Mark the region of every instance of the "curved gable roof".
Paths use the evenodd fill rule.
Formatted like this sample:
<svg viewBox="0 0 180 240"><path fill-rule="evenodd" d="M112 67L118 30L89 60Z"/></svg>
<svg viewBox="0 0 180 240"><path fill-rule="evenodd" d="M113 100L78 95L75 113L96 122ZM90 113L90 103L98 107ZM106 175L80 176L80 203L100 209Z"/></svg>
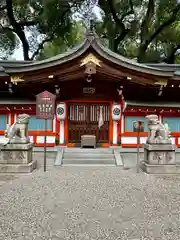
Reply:
<svg viewBox="0 0 180 240"><path fill-rule="evenodd" d="M39 70L59 65L75 59L83 54L91 47L103 58L125 68L144 73L153 75L158 76L172 77L174 75L174 71L169 69L162 69L154 66L150 66L143 64L137 63L132 60L115 53L109 49L104 47L98 40L98 39L97 35L92 32L89 32L86 36L85 40L79 45L76 47L66 52L44 60L38 61L0 61L0 63L3 67L4 68L6 73L24 73L26 72ZM1 73L1 68L0 71Z"/></svg>
<svg viewBox="0 0 180 240"><path fill-rule="evenodd" d="M0 76L4 76L2 77L7 76L9 75L5 73L5 68L1 66L0 67Z"/></svg>

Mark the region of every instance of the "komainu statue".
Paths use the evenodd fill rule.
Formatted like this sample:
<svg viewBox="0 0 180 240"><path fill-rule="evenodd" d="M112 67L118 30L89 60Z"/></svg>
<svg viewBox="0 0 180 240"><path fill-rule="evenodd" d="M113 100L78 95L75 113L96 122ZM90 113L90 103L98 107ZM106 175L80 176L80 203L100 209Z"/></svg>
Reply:
<svg viewBox="0 0 180 240"><path fill-rule="evenodd" d="M149 129L147 141L144 145L144 160L141 165L141 167L146 173L155 174L162 174L176 173L176 154L175 156L176 145L171 142L169 129L168 124L162 124L159 120L157 115L147 115L146 118L148 121L148 125Z"/></svg>
<svg viewBox="0 0 180 240"><path fill-rule="evenodd" d="M30 138L28 136L28 125L30 117L29 115L25 114L21 114L19 115L18 115L17 119L14 124L13 124L7 129L5 133L6 139L4 145L7 145L9 143L28 143L30 142Z"/></svg>
<svg viewBox="0 0 180 240"><path fill-rule="evenodd" d="M146 117L148 121L149 132L148 134L147 143L150 144L171 144L170 134L168 124L166 123L164 124L160 123L160 122L157 115L147 115Z"/></svg>

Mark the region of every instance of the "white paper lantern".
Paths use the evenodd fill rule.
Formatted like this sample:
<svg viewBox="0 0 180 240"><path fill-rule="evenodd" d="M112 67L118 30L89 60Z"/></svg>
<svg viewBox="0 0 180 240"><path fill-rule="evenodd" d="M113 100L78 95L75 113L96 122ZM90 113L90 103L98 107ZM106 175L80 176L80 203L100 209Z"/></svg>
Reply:
<svg viewBox="0 0 180 240"><path fill-rule="evenodd" d="M117 121L120 120L121 116L121 109L120 104L118 104L114 103L112 107L112 119L113 121Z"/></svg>
<svg viewBox="0 0 180 240"><path fill-rule="evenodd" d="M59 103L56 108L56 113L58 121L59 120L65 120L66 116L66 107L65 103Z"/></svg>

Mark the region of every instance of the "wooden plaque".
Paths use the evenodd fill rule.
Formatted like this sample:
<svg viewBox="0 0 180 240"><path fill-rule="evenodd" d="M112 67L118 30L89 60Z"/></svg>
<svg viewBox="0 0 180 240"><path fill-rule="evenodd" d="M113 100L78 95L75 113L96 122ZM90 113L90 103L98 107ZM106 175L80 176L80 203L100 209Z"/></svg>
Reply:
<svg viewBox="0 0 180 240"><path fill-rule="evenodd" d="M48 91L44 91L36 96L36 118L39 119L54 119L55 111L55 102L56 96L49 92Z"/></svg>

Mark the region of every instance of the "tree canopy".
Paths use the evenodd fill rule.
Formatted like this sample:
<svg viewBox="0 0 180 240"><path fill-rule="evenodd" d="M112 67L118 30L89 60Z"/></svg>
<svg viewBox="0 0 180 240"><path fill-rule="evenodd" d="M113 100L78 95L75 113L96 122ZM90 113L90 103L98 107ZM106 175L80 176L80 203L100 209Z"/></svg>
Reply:
<svg viewBox="0 0 180 240"><path fill-rule="evenodd" d="M163 62L170 63L179 62L179 57L176 57L177 53L180 48L180 2L176 0L82 0L2 0L0 4L0 57L4 58L12 54L17 47L21 44L23 48L24 59L28 60L36 58L40 59L52 56L67 50L82 41L88 21L93 18L96 31L102 42L114 52L121 54L130 58L136 58L138 62ZM101 17L101 21L98 20L96 14L93 14L92 9L97 4L100 10Z"/></svg>
<svg viewBox="0 0 180 240"><path fill-rule="evenodd" d="M100 28L99 26L98 28L102 37L108 39L109 48L115 52L122 54L129 57L137 58L137 62L157 62L164 61L168 63L173 63L175 60L175 54L180 47L179 43L180 29L180 2L174 0L168 1L170 0L99 0L99 5L103 12L103 21Z"/></svg>
<svg viewBox="0 0 180 240"><path fill-rule="evenodd" d="M45 43L48 42L54 41L57 39L63 40L68 38L68 33L70 32L72 21L72 15L76 8L81 4L82 0L73 0L69 1L65 0L3 0L0 4L0 48L2 49L5 56L12 54L13 51L21 42L23 50L24 60L29 60L35 58L40 52L43 48Z"/></svg>
<svg viewBox="0 0 180 240"><path fill-rule="evenodd" d="M58 54L66 51L81 43L83 41L85 34L85 29L84 25L82 21L73 21L70 28L68 34L65 35L64 38L54 38L52 41L45 43L43 48L37 57L38 61L39 60L47 58L52 57Z"/></svg>

